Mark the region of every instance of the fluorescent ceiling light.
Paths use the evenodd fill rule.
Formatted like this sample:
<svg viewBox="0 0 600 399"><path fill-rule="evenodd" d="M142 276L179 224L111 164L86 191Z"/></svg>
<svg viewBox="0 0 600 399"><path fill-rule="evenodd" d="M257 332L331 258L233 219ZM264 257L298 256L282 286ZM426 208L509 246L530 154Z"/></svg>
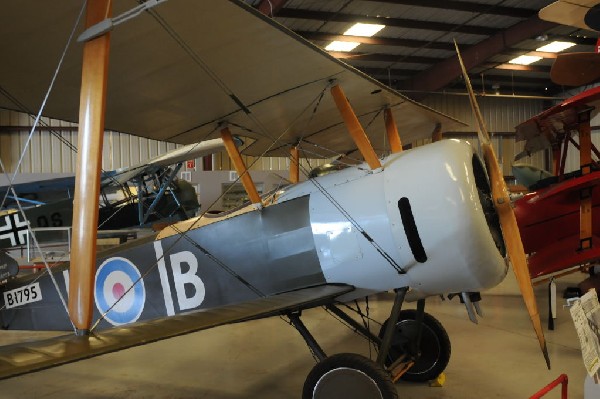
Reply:
<svg viewBox="0 0 600 399"><path fill-rule="evenodd" d="M350 42L332 41L326 48L325 46L325 50L330 51L334 51L347 52L351 51L360 44L357 42Z"/></svg>
<svg viewBox="0 0 600 399"><path fill-rule="evenodd" d="M557 53L569 48L575 45L575 43L570 42L554 41L541 47L536 49L536 51Z"/></svg>
<svg viewBox="0 0 600 399"><path fill-rule="evenodd" d="M542 57L536 56L522 55L520 56L515 58L509 61L510 64L527 65L533 63L542 59Z"/></svg>
<svg viewBox="0 0 600 399"><path fill-rule="evenodd" d="M355 36L370 37L377 33L385 27L385 25L369 24L360 23L356 23L344 33L344 35L351 36ZM351 51L355 48L361 43L358 42L334 41L325 47L325 50L330 51L347 52Z"/></svg>
<svg viewBox="0 0 600 399"><path fill-rule="evenodd" d="M343 33L344 35L353 36L359 36L370 37L374 35L385 27L385 25L371 24L357 23Z"/></svg>

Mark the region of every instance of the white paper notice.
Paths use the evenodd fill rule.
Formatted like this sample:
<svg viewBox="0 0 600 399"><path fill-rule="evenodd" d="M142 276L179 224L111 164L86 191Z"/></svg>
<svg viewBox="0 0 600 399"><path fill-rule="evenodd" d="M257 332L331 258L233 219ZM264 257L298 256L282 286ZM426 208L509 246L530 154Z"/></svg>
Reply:
<svg viewBox="0 0 600 399"><path fill-rule="evenodd" d="M600 368L600 305L595 290L591 290L580 298L580 300L574 302L570 310L576 330L578 334L581 346L584 365L589 375L593 378Z"/></svg>

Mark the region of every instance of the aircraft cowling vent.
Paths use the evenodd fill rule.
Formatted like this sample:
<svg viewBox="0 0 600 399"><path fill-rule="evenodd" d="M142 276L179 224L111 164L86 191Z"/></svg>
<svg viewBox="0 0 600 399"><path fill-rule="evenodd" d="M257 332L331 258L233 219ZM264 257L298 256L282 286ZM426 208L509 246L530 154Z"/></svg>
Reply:
<svg viewBox="0 0 600 399"><path fill-rule="evenodd" d="M408 240L409 246L414 257L417 262L422 263L427 262L427 256L420 238L410 204L409 198L403 197L398 202L398 206L401 216L403 227Z"/></svg>

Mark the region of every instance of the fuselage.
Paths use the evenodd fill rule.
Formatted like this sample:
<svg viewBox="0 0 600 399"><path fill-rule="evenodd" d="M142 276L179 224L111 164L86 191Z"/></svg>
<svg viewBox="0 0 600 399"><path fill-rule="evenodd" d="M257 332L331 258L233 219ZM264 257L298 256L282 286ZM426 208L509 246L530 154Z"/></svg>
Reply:
<svg viewBox="0 0 600 399"><path fill-rule="evenodd" d="M574 177L559 183L534 191L515 201L514 208L525 251L529 255L528 262L531 277L534 278L553 273L574 266L600 260L600 243L596 237L600 237L600 192L596 189L591 190L592 200L591 220L592 224L591 248L582 250L580 239L580 195L582 188L590 188L597 184L597 179L600 173L595 171L585 176Z"/></svg>
<svg viewBox="0 0 600 399"><path fill-rule="evenodd" d="M264 207L248 206L224 215L196 218L168 227L157 235L136 241L98 255L95 290L97 316L106 312L104 327L204 308L215 307L319 284L338 283L352 285L357 289L343 299L350 299L405 286L410 286L413 298L453 292L477 291L494 286L504 278L507 268L497 241L497 227L486 219L481 197L490 194L484 168L468 143L446 140L384 158L382 170L371 171L366 165L360 165L284 188L264 201ZM3 326L10 328L68 329L68 321L48 276L38 279L29 276L11 281L5 289L4 302L8 292L16 298L17 292L37 283L40 299L2 310ZM55 269L59 287L65 295L68 284L68 266ZM121 295L123 300L111 307ZM44 312L54 316L43 318Z"/></svg>

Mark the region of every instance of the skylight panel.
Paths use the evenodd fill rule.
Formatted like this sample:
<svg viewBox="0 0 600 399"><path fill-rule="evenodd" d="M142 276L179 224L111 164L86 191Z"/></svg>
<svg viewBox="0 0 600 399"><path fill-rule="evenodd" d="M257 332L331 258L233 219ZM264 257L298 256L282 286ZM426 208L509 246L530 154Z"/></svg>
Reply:
<svg viewBox="0 0 600 399"><path fill-rule="evenodd" d="M334 41L325 47L325 50L330 51L348 52L351 51L359 45L361 43L355 42L350 42Z"/></svg>
<svg viewBox="0 0 600 399"><path fill-rule="evenodd" d="M357 23L343 33L345 35L352 36L356 36L371 37L383 29L386 25L371 24Z"/></svg>
<svg viewBox="0 0 600 399"><path fill-rule="evenodd" d="M548 52L557 53L569 48L575 45L575 43L570 42L554 41L550 43L536 49L536 51L543 52Z"/></svg>
<svg viewBox="0 0 600 399"><path fill-rule="evenodd" d="M371 24L360 23L356 23L346 31L342 35L351 36L370 37L374 35L385 27L385 25ZM351 51L357 47L360 43L359 42L343 41L333 41L324 48L328 51L341 52L347 52Z"/></svg>
<svg viewBox="0 0 600 399"><path fill-rule="evenodd" d="M521 56L515 58L509 61L510 64L525 65L529 65L542 59L542 57L536 56L525 55L521 55Z"/></svg>

